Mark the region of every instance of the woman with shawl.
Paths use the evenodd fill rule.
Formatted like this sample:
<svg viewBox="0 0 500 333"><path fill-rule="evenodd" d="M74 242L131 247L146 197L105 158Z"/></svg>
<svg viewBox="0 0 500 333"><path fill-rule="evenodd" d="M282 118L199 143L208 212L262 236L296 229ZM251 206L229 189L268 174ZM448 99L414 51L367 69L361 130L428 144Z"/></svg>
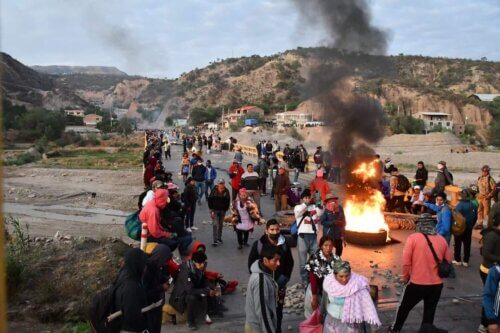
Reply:
<svg viewBox="0 0 500 333"><path fill-rule="evenodd" d="M232 215L231 222L237 234L238 244L238 249L242 249L243 246L249 246L248 241L249 233L253 231L255 224L262 224L260 213L258 207L251 197L249 197L246 188L240 188L237 198L233 202L231 207Z"/></svg>
<svg viewBox="0 0 500 333"><path fill-rule="evenodd" d="M333 270L333 274L329 274L325 279L323 283L323 302L324 307L323 311L326 315L323 332L326 333L360 333L365 332L365 325L380 326L381 324L374 303L370 296L368 280L366 278L351 271L350 263L346 261L336 261Z"/></svg>
<svg viewBox="0 0 500 333"><path fill-rule="evenodd" d="M314 310L316 310L321 303L322 289L324 278L333 272L333 268L336 261L341 259L333 253L334 243L334 239L328 235L324 235L319 242L319 249L311 255L305 266L305 270L309 272L309 283L306 289L304 305L304 314L306 318L309 318Z"/></svg>

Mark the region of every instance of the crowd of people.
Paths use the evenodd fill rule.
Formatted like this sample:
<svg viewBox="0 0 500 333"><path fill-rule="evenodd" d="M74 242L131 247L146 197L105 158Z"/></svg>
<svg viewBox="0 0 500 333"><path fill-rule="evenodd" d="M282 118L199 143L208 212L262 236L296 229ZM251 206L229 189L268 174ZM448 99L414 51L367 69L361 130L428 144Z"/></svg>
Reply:
<svg viewBox="0 0 500 333"><path fill-rule="evenodd" d="M222 295L236 290L237 281L226 281L221 273L206 271L208 259L205 245L192 239L197 230L195 215L197 206L207 203L213 230L212 247L222 246L224 222L232 225L240 252L249 246L248 267L250 274L246 294L246 315L245 332L281 332L284 301L295 263L290 249L296 241L300 278L305 290L304 314L306 318L322 317L323 332L373 332L381 325L367 279L353 271L349 262L343 259L346 222L341 200L333 193L329 183L344 182L342 164L318 146L314 154L315 176L304 188L298 181L308 162L308 153L302 145L292 148L284 145L282 158L277 158L281 148L277 142L261 141L256 145L257 163L245 163L242 151L233 137L224 143L217 134L186 136L175 134L182 142L179 174L184 182L183 191L173 182L172 172L166 171L162 163L162 149L166 160L172 158L169 138L160 131L147 131L147 147L143 155L145 192L139 198L140 222L147 224L149 251L131 250L125 258L125 265L117 281L121 288L116 298L117 307L123 311L122 330L137 332L147 329L158 333L161 326L161 310L139 312L144 306L165 298L165 291L172 289L168 302L177 313L186 315L189 329L196 330L201 322L211 323L213 318L222 317L226 309ZM402 274L405 287L390 332L400 332L411 309L423 299L425 305L421 328L432 327L437 304L443 287L443 278L450 276L440 272L443 260L457 266L469 266L472 228L481 226L483 236L481 276L485 285L484 309L480 332L499 323L497 298L500 275L500 216L496 189L498 185L489 174L489 166L484 166L477 183L461 190L459 203L453 209L448 202L445 187L454 183L445 162L439 162L434 190L426 192L428 173L423 162L418 162L413 184L404 179L390 159L383 161L377 156L380 168L380 189L387 199L387 210L419 214L416 232L408 237L403 252ZM275 212L293 209L294 221L289 235L283 235L278 220L271 218L264 220L261 199L268 195L275 201ZM216 150L230 150L234 160L227 166L228 184L218 173L208 157ZM460 234L452 232L457 213L463 217L465 228ZM264 235L251 244L248 236L259 225L264 226ZM178 249L182 262L174 261L172 253ZM454 238L454 257L448 248ZM497 203L490 209L492 198Z"/></svg>

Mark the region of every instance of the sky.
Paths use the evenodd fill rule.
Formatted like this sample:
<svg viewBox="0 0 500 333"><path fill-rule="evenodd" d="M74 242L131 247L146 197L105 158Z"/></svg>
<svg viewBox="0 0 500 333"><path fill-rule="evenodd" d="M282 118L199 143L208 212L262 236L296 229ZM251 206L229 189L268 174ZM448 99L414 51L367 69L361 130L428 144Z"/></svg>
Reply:
<svg viewBox="0 0 500 333"><path fill-rule="evenodd" d="M114 66L128 73L151 77L174 78L195 68L201 68L218 59L254 55L269 55L300 47L326 45L327 35L319 25L313 27L305 24L292 0L79 0L0 0L0 49L27 65L91 65ZM388 32L389 38L388 54L407 54L478 59L486 57L490 60L500 61L500 0L368 0L374 25Z"/></svg>

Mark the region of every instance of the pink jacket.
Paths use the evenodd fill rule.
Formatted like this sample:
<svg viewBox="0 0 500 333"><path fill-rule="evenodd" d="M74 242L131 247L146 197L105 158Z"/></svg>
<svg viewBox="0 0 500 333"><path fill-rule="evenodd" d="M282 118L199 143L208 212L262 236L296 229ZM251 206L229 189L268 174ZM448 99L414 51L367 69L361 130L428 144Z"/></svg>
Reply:
<svg viewBox="0 0 500 333"><path fill-rule="evenodd" d="M140 221L145 223L148 225L148 229L149 235L155 238L169 238L171 234L163 229L160 223L161 217L160 215L161 209L165 208L165 207L168 202L168 191L163 189L158 189L155 193L154 199L149 201L142 209L139 215Z"/></svg>
<svg viewBox="0 0 500 333"><path fill-rule="evenodd" d="M431 285L440 284L443 282L441 277L439 277L437 264L433 256L425 237L422 233L414 233L408 237L403 250L403 261L402 265L403 273L403 281L409 281L415 284L424 285ZM451 253L446 242L445 238L438 234L434 235L428 236L440 261L444 258L449 262L451 262Z"/></svg>

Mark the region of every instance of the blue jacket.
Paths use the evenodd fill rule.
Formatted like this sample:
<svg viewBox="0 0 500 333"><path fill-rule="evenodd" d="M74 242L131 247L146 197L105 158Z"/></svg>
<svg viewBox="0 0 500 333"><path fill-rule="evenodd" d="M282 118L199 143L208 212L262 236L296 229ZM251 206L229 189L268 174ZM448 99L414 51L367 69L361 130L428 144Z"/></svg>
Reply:
<svg viewBox="0 0 500 333"><path fill-rule="evenodd" d="M500 290L499 286L500 280L500 266L495 265L489 269L489 271L484 288L483 295L483 305L486 317L489 320L496 321L496 322L500 321L500 314L499 310L500 306Z"/></svg>
<svg viewBox="0 0 500 333"><path fill-rule="evenodd" d="M343 208L339 205L339 213L337 214L331 212L326 209L324 213L319 220L323 227L323 235L329 235L338 240L339 239L344 236L345 226L345 218Z"/></svg>
<svg viewBox="0 0 500 333"><path fill-rule="evenodd" d="M477 218L477 210L473 203L470 201L460 201L455 208L458 212L459 212L464 216L466 220L466 224L468 229L472 229L474 226L476 222Z"/></svg>
<svg viewBox="0 0 500 333"><path fill-rule="evenodd" d="M205 175L205 180L208 181L215 181L215 180L217 177L217 173L214 167L212 166L211 165L210 171L210 173L208 168L206 168Z"/></svg>
<svg viewBox="0 0 500 333"><path fill-rule="evenodd" d="M437 219L436 232L444 237L448 240L451 235L451 229L452 215L450 207L446 203L442 206L438 206L434 204L425 202L424 205L432 210L437 213Z"/></svg>

